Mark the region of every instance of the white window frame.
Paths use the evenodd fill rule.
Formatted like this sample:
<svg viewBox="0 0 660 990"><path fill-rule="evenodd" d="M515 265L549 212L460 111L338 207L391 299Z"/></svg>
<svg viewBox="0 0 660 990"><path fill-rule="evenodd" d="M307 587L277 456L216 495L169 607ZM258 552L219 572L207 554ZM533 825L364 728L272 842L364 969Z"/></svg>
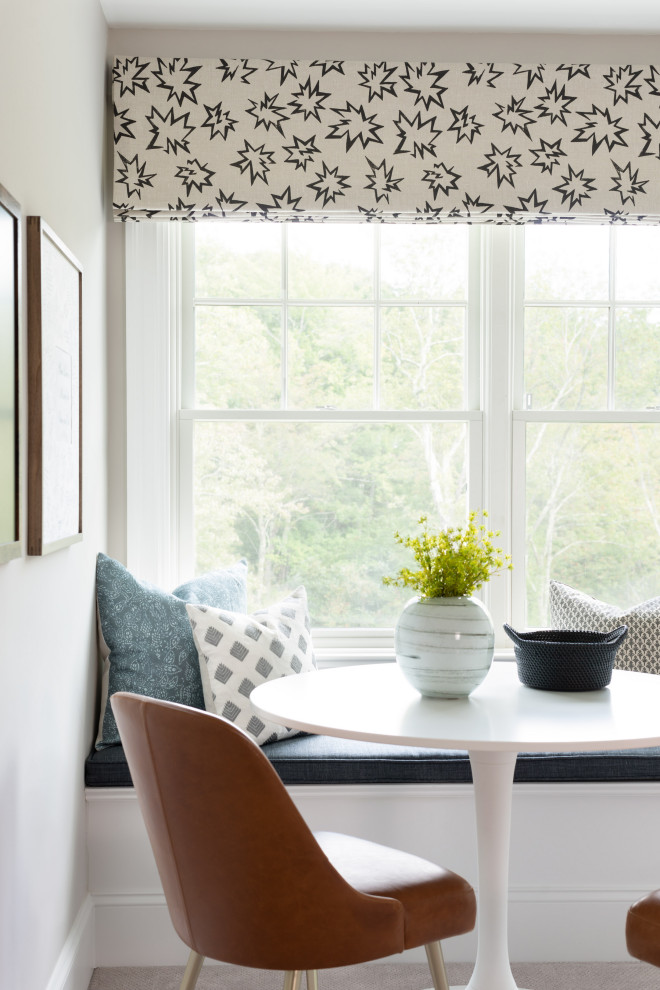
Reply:
<svg viewBox="0 0 660 990"><path fill-rule="evenodd" d="M185 281L193 278L181 240L191 233L185 224L143 222L126 226L127 521L127 566L141 578L169 589L192 571L185 549L192 546L192 432L195 419L228 419L235 414L192 409L192 396L185 394L179 369L194 358L185 345L194 339L184 323L193 313L181 305ZM512 494L515 475L513 464L514 328L516 305L514 288L521 241L513 227L473 227L469 261L470 301L467 338L467 365L478 370L468 377L467 410L456 413L420 414L420 418L467 421L469 433L468 504L470 509L488 508L490 527L501 531L500 544L509 552L516 533L510 522L518 510ZM386 629L314 630L316 651L329 662L362 659L392 659L394 630ZM481 593L494 618L497 652L507 653L510 645L501 628L512 616L512 581L507 571L485 586ZM254 418L305 419L305 414L280 412L266 414L259 412ZM382 414L383 421L397 419L397 414ZM346 420L360 418L354 413L346 413ZM415 418L404 412L400 419Z"/></svg>
<svg viewBox="0 0 660 990"><path fill-rule="evenodd" d="M511 506L511 519L524 521L522 526L511 525L511 551L515 566L511 581L511 623L515 629L524 629L526 624L525 609L526 585L525 563L526 475L526 439L527 425L531 423L617 424L660 423L660 412L652 410L631 411L627 410L614 410L613 375L616 345L614 315L616 307L653 305L648 301L616 299L616 254L613 248L616 242L617 228L613 224L609 228L609 280L607 300L571 300L565 304L529 299L527 305L559 305L580 308L608 308L608 409L595 411L577 410L529 410L525 409L524 380L524 311L526 302L524 288L524 228L517 229L513 235L510 280L513 303L512 324L514 349L511 376L513 391L510 398L512 447Z"/></svg>

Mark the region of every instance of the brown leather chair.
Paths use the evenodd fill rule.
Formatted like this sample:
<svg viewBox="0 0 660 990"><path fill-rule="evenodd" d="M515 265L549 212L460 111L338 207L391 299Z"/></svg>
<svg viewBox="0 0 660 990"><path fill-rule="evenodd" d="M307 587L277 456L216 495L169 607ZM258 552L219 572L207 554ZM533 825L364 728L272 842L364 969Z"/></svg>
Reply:
<svg viewBox="0 0 660 990"><path fill-rule="evenodd" d="M439 940L470 931L476 922L475 892L464 878L415 856L357 838L330 832L312 834L265 755L243 731L216 715L175 704L118 692L111 701L175 930L191 951L180 990L192 990L205 957L236 965L285 971L285 990L298 990L302 972L307 971L308 988L317 990L317 970L374 960L424 944L436 990L449 990Z"/></svg>
<svg viewBox="0 0 660 990"><path fill-rule="evenodd" d="M655 966L660 967L660 890L656 890L640 899L629 908L626 925L626 939L628 951L634 957Z"/></svg>

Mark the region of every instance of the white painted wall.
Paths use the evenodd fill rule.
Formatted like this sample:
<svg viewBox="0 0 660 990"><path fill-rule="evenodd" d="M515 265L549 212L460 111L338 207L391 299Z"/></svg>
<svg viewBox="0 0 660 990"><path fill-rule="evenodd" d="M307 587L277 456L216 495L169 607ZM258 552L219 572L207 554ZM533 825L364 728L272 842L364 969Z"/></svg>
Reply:
<svg viewBox="0 0 660 990"><path fill-rule="evenodd" d="M68 973L65 947L75 921L88 903L83 778L83 758L91 743L96 676L94 592L95 556L107 543L107 460L105 282L105 230L103 174L104 62L107 29L97 0L0 0L0 181L21 204L25 215L41 215L83 264L84 273L83 328L84 448L83 467L83 542L46 557L19 559L0 567L0 990L54 990L55 985L86 986L90 973ZM23 348L23 382L27 378Z"/></svg>
<svg viewBox="0 0 660 990"><path fill-rule="evenodd" d="M577 785L518 788L514 804L512 872L512 954L515 959L627 959L623 934L626 908L639 894L657 885L657 864L652 836L657 828L657 786L590 786L581 804L576 798ZM142 29L112 29L108 35L108 58L133 55L377 59L431 59L442 61L656 63L660 36L575 35L293 32ZM186 954L172 933L135 804L130 793L89 792L90 889L95 909L97 960L100 965L172 964L182 962ZM404 795L387 788L379 796L372 787L337 797L337 790L298 788L295 797L312 824L355 831L370 838L402 846L432 858L439 855L435 832L427 824L425 792L412 799L409 787ZM118 224L110 227L108 240L110 301L108 330L110 341L110 489L109 552L126 561L126 499L124 269L124 229ZM466 788L441 788L448 836L446 861L475 880L471 806ZM472 943L458 941L450 950L450 959L471 958ZM638 827L646 829L646 838L638 838ZM383 822L393 827L383 836Z"/></svg>

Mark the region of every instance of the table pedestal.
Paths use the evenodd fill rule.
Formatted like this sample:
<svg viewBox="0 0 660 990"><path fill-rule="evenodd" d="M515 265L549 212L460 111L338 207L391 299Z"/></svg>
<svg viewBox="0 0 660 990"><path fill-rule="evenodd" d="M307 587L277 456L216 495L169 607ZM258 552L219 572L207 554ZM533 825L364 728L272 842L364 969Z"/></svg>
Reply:
<svg viewBox="0 0 660 990"><path fill-rule="evenodd" d="M517 753L508 751L469 750L474 786L478 857L478 944L476 962L467 990L518 990L510 966L508 950L508 880L511 812L513 777Z"/></svg>

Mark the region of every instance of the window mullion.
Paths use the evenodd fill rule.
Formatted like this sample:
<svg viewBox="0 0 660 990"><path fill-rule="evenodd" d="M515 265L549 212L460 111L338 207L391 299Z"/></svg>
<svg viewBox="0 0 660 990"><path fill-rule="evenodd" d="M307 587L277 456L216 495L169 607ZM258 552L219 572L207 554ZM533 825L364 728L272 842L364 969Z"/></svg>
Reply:
<svg viewBox="0 0 660 990"><path fill-rule="evenodd" d="M481 360L482 346L481 339L482 231L476 226L470 232L468 266L468 293L466 318L466 354L464 380L464 393L467 410L482 410L482 378L484 371Z"/></svg>
<svg viewBox="0 0 660 990"><path fill-rule="evenodd" d="M374 335L373 362L373 408L377 410L381 409L381 371L382 349L382 311L381 288L381 232L377 227L374 231L374 313L373 317Z"/></svg>
<svg viewBox="0 0 660 990"><path fill-rule="evenodd" d="M178 545L178 571L176 578L186 575L192 575L195 570L194 484L195 477L194 452L194 438L195 422L191 419L179 418L178 430L178 520L176 538Z"/></svg>
<svg viewBox="0 0 660 990"><path fill-rule="evenodd" d="M616 253L616 232L613 226L609 229L609 285L608 300L609 304L608 313L608 366L607 397L607 409L612 411L615 407L615 389L616 355L615 322L616 317L615 304Z"/></svg>
<svg viewBox="0 0 660 990"><path fill-rule="evenodd" d="M182 410L193 408L196 404L195 357L196 341L195 268L195 233L193 224L176 225L174 236L179 236L179 250L181 279L180 302L176 331L179 374L176 383L178 398L177 409ZM173 517L175 521L171 542L176 554L173 577L194 572L195 546L193 499L194 483L194 422L185 420L180 413L177 418L175 459L176 469L175 501Z"/></svg>
<svg viewBox="0 0 660 990"><path fill-rule="evenodd" d="M281 233L281 349L281 408L286 410L288 406L289 354L288 345L289 336L288 330L288 226L283 222Z"/></svg>
<svg viewBox="0 0 660 990"><path fill-rule="evenodd" d="M195 250L194 229L192 224L173 225L178 228L175 233L180 239L181 271L181 291L180 322L178 337L178 352L180 356L180 369L178 377L180 408L186 409L195 407L195 343L196 325L195 280Z"/></svg>
<svg viewBox="0 0 660 990"><path fill-rule="evenodd" d="M513 532L511 495L512 451L511 413L513 400L513 326L516 307L514 287L516 280L516 237L520 232L512 227L491 227L483 231L482 266L483 277L482 302L484 445L484 482L482 507L489 512L489 528L502 532L498 542L510 553ZM496 647L508 648L510 644L502 631L502 625L511 615L511 582L508 570L484 587L485 599L493 617L496 633ZM515 560L516 567L523 568L523 559ZM472 509L481 507L472 503ZM516 516L518 528L521 520Z"/></svg>
<svg viewBox="0 0 660 990"><path fill-rule="evenodd" d="M514 416L512 427L512 473L511 477L512 489L513 518L515 522L512 528L511 550L514 568L511 574L511 623L515 629L524 629L526 625L526 572L525 568L526 554L526 453L527 423L522 417Z"/></svg>
<svg viewBox="0 0 660 990"><path fill-rule="evenodd" d="M512 350L511 391L510 414L513 420L510 427L511 445L511 469L508 482L510 531L510 548L514 569L508 576L510 588L510 610L511 620L515 628L523 628L525 624L526 594L526 424L516 422L515 410L523 410L527 405L525 377L525 273L525 227L519 227L512 230L513 248L510 282L513 304L510 337Z"/></svg>

